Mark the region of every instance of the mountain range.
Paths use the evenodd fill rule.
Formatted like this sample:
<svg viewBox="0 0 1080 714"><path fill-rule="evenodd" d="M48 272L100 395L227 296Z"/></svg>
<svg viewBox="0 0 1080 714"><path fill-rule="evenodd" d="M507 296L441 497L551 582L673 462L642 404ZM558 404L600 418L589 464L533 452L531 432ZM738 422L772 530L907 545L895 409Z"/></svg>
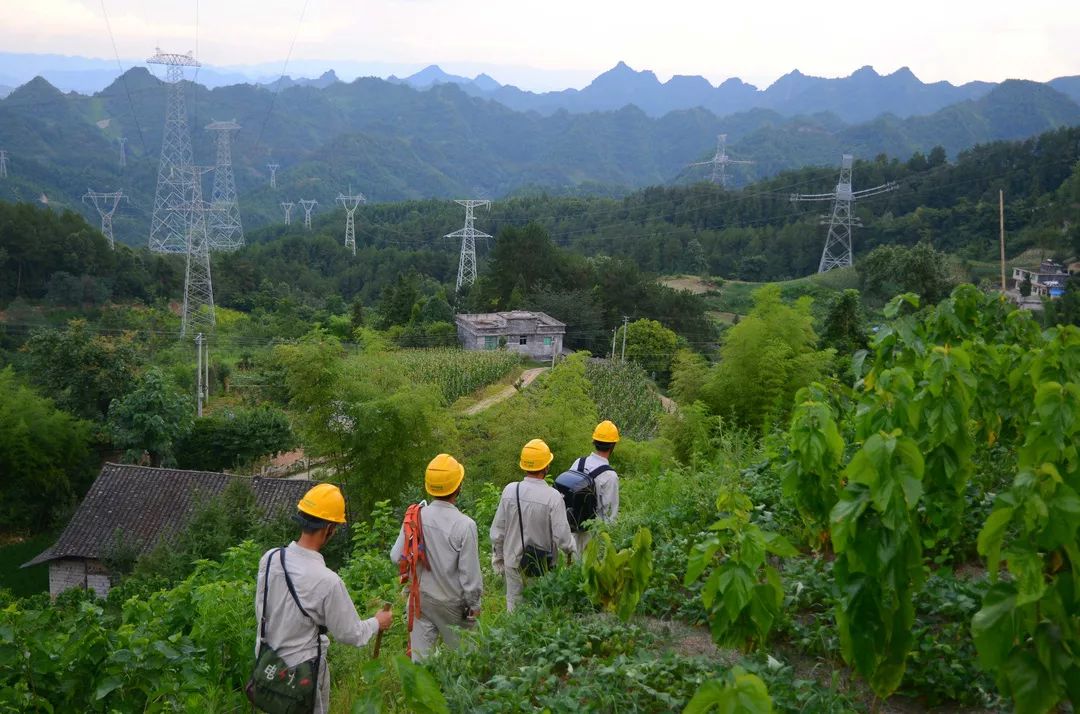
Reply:
<svg viewBox="0 0 1080 714"><path fill-rule="evenodd" d="M889 112L855 124L841 117L843 102L826 111L788 116L774 108L753 108L721 116L701 107L673 110L654 118L635 104L608 111L516 111L489 97L475 95L485 80L451 81L433 69L398 80L364 78L345 84L329 73L314 82L282 82L272 87L244 83L212 89L186 82L189 118L196 164L214 164L213 144L204 126L214 119L236 119L241 125L232 152L244 223L252 227L280 220L280 201L315 198L321 212L335 209L335 197L350 186L375 202L413 198L459 198L480 193L492 198L535 191L616 195L641 186L704 180L708 170L686 166L712 156L717 134L727 133L730 155L755 162L734 168L736 185L802 165L837 165L843 152L867 159L883 153L902 160L940 145L950 157L978 143L1025 138L1058 127L1080 124L1080 105L1064 93L1079 90L1074 77L1058 82L1063 92L1046 84L1016 80L1005 82L927 114L903 116ZM131 198L116 215L117 237L130 242L143 242L154 192L166 101L166 86L144 68L134 68L95 96L63 92L40 77L19 87L0 103L0 147L8 151L9 178L0 182L0 200L47 200L53 205L89 212L79 199L88 187L100 191L123 189ZM793 78L781 106L819 106L811 96L844 98L824 84L808 82L800 93ZM266 163L279 163L276 191L269 188ZM128 165L120 170L118 138L126 136ZM616 72L615 77L639 77L629 69ZM869 72L857 81L874 84Z"/></svg>

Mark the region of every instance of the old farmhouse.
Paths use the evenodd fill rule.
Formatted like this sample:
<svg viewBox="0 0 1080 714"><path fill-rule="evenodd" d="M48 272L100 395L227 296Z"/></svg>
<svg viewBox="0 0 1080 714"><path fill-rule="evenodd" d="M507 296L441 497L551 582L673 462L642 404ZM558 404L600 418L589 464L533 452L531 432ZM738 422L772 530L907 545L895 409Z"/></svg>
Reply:
<svg viewBox="0 0 1080 714"><path fill-rule="evenodd" d="M103 468L81 504L55 544L24 565L49 564L49 588L52 598L72 587L92 588L99 596L105 596L110 588L111 574L103 561L119 548L140 556L175 536L181 531L200 503L224 492L231 483L241 480L250 484L256 504L267 518L293 512L302 495L313 485L311 481L240 477L219 473L156 468L108 463Z"/></svg>
<svg viewBox="0 0 1080 714"><path fill-rule="evenodd" d="M562 351L566 325L542 312L518 310L479 314L458 314L455 318L460 345L466 350L490 350L502 348L539 360L548 360Z"/></svg>

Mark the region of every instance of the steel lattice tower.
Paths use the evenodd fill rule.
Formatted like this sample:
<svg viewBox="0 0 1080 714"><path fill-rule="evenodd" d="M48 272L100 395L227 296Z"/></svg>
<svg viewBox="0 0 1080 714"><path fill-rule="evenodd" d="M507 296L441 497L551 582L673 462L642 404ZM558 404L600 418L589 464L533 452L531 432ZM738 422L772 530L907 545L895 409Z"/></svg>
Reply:
<svg viewBox="0 0 1080 714"><path fill-rule="evenodd" d="M119 158L119 164L122 169L127 166L126 157L126 142L129 140L125 137L120 137L118 140L120 149Z"/></svg>
<svg viewBox="0 0 1080 714"><path fill-rule="evenodd" d="M183 81L184 67L200 67L189 51L187 55L164 53L158 49L155 55L147 60L147 64L163 64L167 69L168 94L162 146L151 226L149 245L151 251L167 253L184 253L187 247L190 220L185 211L190 201L192 190L188 182L198 174L187 170L192 164L193 158L190 135L188 127Z"/></svg>
<svg viewBox="0 0 1080 714"><path fill-rule="evenodd" d="M112 218L121 199L126 198L121 191L109 193L96 192L88 188L87 193L82 197L83 201L92 203L99 214L101 221L101 231L108 241L110 248L114 248L114 239L112 225Z"/></svg>
<svg viewBox="0 0 1080 714"><path fill-rule="evenodd" d="M466 216L464 228L443 236L447 238L461 238L461 251L459 261L459 268L456 285L456 289L459 293L463 286L471 286L476 281L476 261L475 238L492 238L487 234L476 230L474 226L474 208L480 206L490 206L491 200L481 200L472 199L455 201L466 208Z"/></svg>
<svg viewBox="0 0 1080 714"><path fill-rule="evenodd" d="M833 201L832 211L830 217L823 217L822 224L829 226L825 244L817 272L822 273L840 267L847 267L853 265L852 230L862 224L853 211L854 204L859 199L898 189L898 184L892 182L860 191L852 191L852 177L853 155L844 154L838 183L834 192L825 194L791 194L791 202L810 201Z"/></svg>
<svg viewBox="0 0 1080 714"><path fill-rule="evenodd" d="M270 186L272 189L276 189L276 173L279 165L275 163L270 163L272 164L267 164L267 167L270 172Z"/></svg>
<svg viewBox="0 0 1080 714"><path fill-rule="evenodd" d="M181 338L190 333L211 333L216 325L210 264L210 246L207 217L212 210L203 199L201 174L213 169L189 166L184 169L184 178L191 190L183 207L188 220L186 247L187 257L181 331Z"/></svg>
<svg viewBox="0 0 1080 714"><path fill-rule="evenodd" d="M0 178L7 178L8 174L7 161L8 155L6 150L0 150Z"/></svg>
<svg viewBox="0 0 1080 714"><path fill-rule="evenodd" d="M753 161L733 159L727 155L726 148L727 134L719 134L717 138L717 146L715 154L713 158L706 161L693 163L688 166L711 166L711 170L710 181L727 189L727 165L746 165L754 163Z"/></svg>
<svg viewBox="0 0 1080 714"><path fill-rule="evenodd" d="M236 190L231 158L231 135L241 127L234 121L213 121L204 128L217 133L216 150L216 161L211 199L210 230L210 250L234 251L244 244L244 234L238 207Z"/></svg>
<svg viewBox="0 0 1080 714"><path fill-rule="evenodd" d="M351 248L354 257L356 253L356 248L354 218L354 214L357 208L360 203L366 203L366 198L362 193L353 195L350 187L348 195L339 194L336 200L342 203L346 211L345 248Z"/></svg>
<svg viewBox="0 0 1080 714"><path fill-rule="evenodd" d="M304 224L306 230L311 230L311 215L314 207L318 205L318 201L313 199L301 199L299 202L305 213Z"/></svg>
<svg viewBox="0 0 1080 714"><path fill-rule="evenodd" d="M284 211L284 225L291 225L291 212L295 204L292 202L281 202L280 205Z"/></svg>

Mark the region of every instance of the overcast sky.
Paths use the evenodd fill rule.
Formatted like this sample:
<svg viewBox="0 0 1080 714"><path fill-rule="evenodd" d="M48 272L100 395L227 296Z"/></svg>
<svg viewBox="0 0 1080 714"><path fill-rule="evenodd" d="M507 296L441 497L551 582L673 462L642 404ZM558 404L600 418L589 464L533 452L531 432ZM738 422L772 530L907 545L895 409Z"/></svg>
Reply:
<svg viewBox="0 0 1080 714"><path fill-rule="evenodd" d="M272 63L280 69L295 34L294 69L311 70L302 60L327 60L326 65L404 72L435 62L447 70L468 75L487 70L497 80L535 90L580 85L622 59L636 69L651 69L664 81L673 74L701 74L715 84L733 75L763 87L793 68L818 76L845 76L867 63L885 75L906 64L924 81L1000 80L1015 77L1044 81L1057 76L1080 74L1080 0L1027 0L1021 3L992 0L908 0L904 2L720 2L716 0L670 0L660 3L613 0L309 0L301 23L305 0L103 0L120 58L145 58L159 45L167 51L196 50L196 16L198 12L198 55L204 63L220 66ZM9 52L55 53L112 59L114 54L100 0L0 0L0 48Z"/></svg>

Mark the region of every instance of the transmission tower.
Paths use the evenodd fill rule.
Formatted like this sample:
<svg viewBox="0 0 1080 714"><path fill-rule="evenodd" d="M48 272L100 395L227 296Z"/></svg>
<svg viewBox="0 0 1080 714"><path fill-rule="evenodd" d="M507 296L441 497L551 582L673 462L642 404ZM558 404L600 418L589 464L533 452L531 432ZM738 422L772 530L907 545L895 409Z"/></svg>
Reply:
<svg viewBox="0 0 1080 714"><path fill-rule="evenodd" d="M127 137L120 137L118 140L120 149L119 160L119 164L121 168L126 167L126 149Z"/></svg>
<svg viewBox="0 0 1080 714"><path fill-rule="evenodd" d="M869 197L897 189L899 184L892 182L855 192L852 188L852 177L853 155L843 154L839 180L834 192L823 194L791 194L791 202L833 201L831 216L822 217L821 224L829 226L826 240L819 265L818 273L823 273L838 267L847 267L853 265L852 241L854 228L861 225L860 220L853 213L853 206L857 200Z"/></svg>
<svg viewBox="0 0 1080 714"><path fill-rule="evenodd" d="M366 198L362 193L353 195L350 187L348 195L339 194L336 200L341 203L345 208L347 216L346 220L345 243L345 248L352 248L352 253L355 257L356 251L355 231L354 222L354 213L360 203L366 203Z"/></svg>
<svg viewBox="0 0 1080 714"><path fill-rule="evenodd" d="M204 128L217 133L216 150L216 161L211 199L210 250L234 251L244 244L244 236L238 207L236 190L231 158L231 136L241 126L234 121L213 121Z"/></svg>
<svg viewBox="0 0 1080 714"><path fill-rule="evenodd" d="M101 222L101 232L107 238L110 248L114 248L114 239L112 225L112 219L120 200L126 198L121 191L107 193L97 192L89 189L82 198L84 202L92 203L100 216Z"/></svg>
<svg viewBox="0 0 1080 714"><path fill-rule="evenodd" d="M191 189L182 207L188 219L186 243L186 266L181 338L190 332L212 333L215 325L214 300L210 268L210 246L207 215L213 211L203 199L201 174L213 170L209 167L186 166L183 171L185 175L183 179Z"/></svg>
<svg viewBox="0 0 1080 714"><path fill-rule="evenodd" d="M284 211L284 225L291 225L291 212L295 204L292 202L281 202L280 205Z"/></svg>
<svg viewBox="0 0 1080 714"><path fill-rule="evenodd" d="M168 93L162 146L151 226L149 245L151 251L166 253L186 253L190 221L186 211L193 190L188 182L198 175L186 169L192 165L192 148L188 126L183 83L184 67L200 67L189 51L187 55L164 53L159 49L146 63L166 65Z"/></svg>
<svg viewBox="0 0 1080 714"><path fill-rule="evenodd" d="M0 150L0 178L8 178L7 159L8 155L6 150Z"/></svg>
<svg viewBox="0 0 1080 714"><path fill-rule="evenodd" d="M270 164L267 164L267 167L270 172L270 186L272 189L276 189L276 172L280 165L273 163Z"/></svg>
<svg viewBox="0 0 1080 714"><path fill-rule="evenodd" d="M299 202L305 213L304 224L306 230L311 230L311 215L314 207L318 205L318 201L311 199L301 199Z"/></svg>
<svg viewBox="0 0 1080 714"><path fill-rule="evenodd" d="M727 188L727 165L746 165L754 163L753 161L733 159L727 155L726 148L727 134L719 134L717 138L717 145L716 152L713 158L706 161L693 163L688 166L711 166L711 172L710 181L724 188Z"/></svg>
<svg viewBox="0 0 1080 714"><path fill-rule="evenodd" d="M445 238L461 238L461 251L459 261L459 268L456 286L456 290L460 292L463 286L471 286L476 281L476 261L475 238L491 238L488 234L478 231L474 227L474 208L480 206L490 206L491 200L471 200L456 200L456 203L464 206L466 210L465 224L463 228L446 235Z"/></svg>

